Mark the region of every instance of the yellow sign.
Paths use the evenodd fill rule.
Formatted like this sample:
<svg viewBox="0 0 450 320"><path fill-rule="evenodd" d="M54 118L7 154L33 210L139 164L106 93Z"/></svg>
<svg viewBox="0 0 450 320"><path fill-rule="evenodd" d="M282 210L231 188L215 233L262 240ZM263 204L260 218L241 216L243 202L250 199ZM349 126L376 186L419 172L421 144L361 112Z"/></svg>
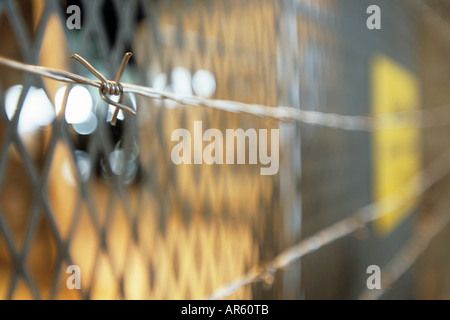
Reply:
<svg viewBox="0 0 450 320"><path fill-rule="evenodd" d="M416 201L408 201L420 185L410 181L419 172L421 164L420 137L420 129L416 127L408 127L375 131L373 139L374 186L375 198L378 200L398 194L407 204L393 210L392 203L383 202L379 209L384 216L376 221L375 225L380 234L386 235L392 232L406 217L414 208ZM372 86L373 114L387 114L402 111L416 110L419 105L419 85L415 75L394 61L387 57L379 55L374 58L372 66ZM389 124L395 126L397 120L393 121L391 117Z"/></svg>

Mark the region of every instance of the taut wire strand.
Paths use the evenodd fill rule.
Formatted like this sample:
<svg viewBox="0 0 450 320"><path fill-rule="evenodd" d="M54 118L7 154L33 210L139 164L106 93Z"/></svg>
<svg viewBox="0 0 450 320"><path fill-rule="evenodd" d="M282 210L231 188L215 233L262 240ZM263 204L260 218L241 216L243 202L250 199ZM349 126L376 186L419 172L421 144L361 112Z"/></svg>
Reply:
<svg viewBox="0 0 450 320"><path fill-rule="evenodd" d="M379 114L372 116L354 116L303 110L297 108L285 106L274 107L256 104L248 104L234 101L209 99L193 96L184 96L139 85L109 81L82 57L78 55L71 56L81 63L100 80L93 80L65 71L22 63L0 56L0 65L67 83L88 85L97 88L102 98L108 103L132 115L136 115L136 110L108 98L105 94L119 95L119 102L125 93L132 93L155 99L165 99L174 101L182 105L200 106L235 113L242 113L289 122L295 122L344 130L355 131L370 131L396 129L415 127L432 127L450 125L450 104L438 107L425 109L416 109L386 114ZM118 73L116 79L120 78L131 55L131 53L125 55ZM114 115L119 112L116 108Z"/></svg>

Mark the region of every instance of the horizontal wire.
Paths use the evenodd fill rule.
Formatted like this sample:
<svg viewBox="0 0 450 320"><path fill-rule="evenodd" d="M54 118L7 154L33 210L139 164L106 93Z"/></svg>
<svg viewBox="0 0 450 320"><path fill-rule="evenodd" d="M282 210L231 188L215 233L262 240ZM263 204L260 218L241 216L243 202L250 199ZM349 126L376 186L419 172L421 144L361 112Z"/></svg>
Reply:
<svg viewBox="0 0 450 320"><path fill-rule="evenodd" d="M224 299L243 287L253 283L273 278L274 273L279 270L285 269L304 256L316 251L324 246L334 242L359 230L368 224L383 217L394 211L403 207L424 193L441 180L450 174L450 149L449 149L412 178L401 188L395 193L365 206L358 210L350 216L319 231L310 237L303 240L279 254L272 260L261 265L253 267L243 276L221 287L205 299L215 300L220 299ZM414 192L411 192L411 186L418 186Z"/></svg>
<svg viewBox="0 0 450 320"><path fill-rule="evenodd" d="M297 121L303 123L347 130L366 131L384 130L396 128L415 127L431 127L449 125L450 119L445 119L440 116L442 111L447 115L450 111L450 105L431 109L407 111L373 116L351 116L313 111L307 111L289 107L272 107L254 104L246 104L233 101L213 100L190 96L182 96L147 87L130 84L122 83L123 88L125 93L133 93L156 99L168 99L184 105L201 106L230 112L251 114L257 116L276 119L282 121ZM412 179L413 183L418 183L428 172L432 172L419 189L405 200L401 191L393 197L387 198L364 207L351 216L324 229L283 252L270 262L258 267L254 268L245 275L223 287L210 296L210 299L219 299L230 295L244 286L263 279L277 270L286 268L303 256L313 252L328 244L353 233L365 225L384 216L378 209L388 203L391 209L384 212L390 212L394 209L401 207L414 198L422 194L449 173L448 167L444 172L437 164L450 161L450 152L447 152L428 168ZM424 251L432 240L449 222L450 217L441 217L428 223L399 253L386 268L388 272L387 281L382 283L384 289L362 293L361 298L371 297L378 298L413 264ZM12 68L67 83L88 85L100 89L103 84L99 81L92 80L69 72L44 67L29 65L0 57L0 64Z"/></svg>
<svg viewBox="0 0 450 320"><path fill-rule="evenodd" d="M248 104L234 101L209 99L193 96L185 96L158 90L148 87L125 83L121 83L124 93L132 93L156 99L168 99L183 105L200 106L235 113L243 113L261 117L270 118L282 121L296 121L307 124L354 131L371 131L417 127L433 127L450 125L450 104L434 108L410 110L372 116L354 116L303 110L285 106L273 107L256 104ZM0 57L0 65L67 83L88 85L100 89L102 88L102 81L93 80L65 71L45 67L30 65Z"/></svg>
<svg viewBox="0 0 450 320"><path fill-rule="evenodd" d="M124 93L133 93L156 99L168 99L184 105L201 106L230 112L251 114L257 116L276 119L282 121L298 121L303 123L347 130L371 131L413 127L431 127L449 125L450 119L446 119L450 111L450 105L434 108L399 112L372 116L348 116L336 114L302 110L290 107L272 107L254 104L247 104L233 101L205 99L193 96L183 96L146 87L132 84L122 83ZM351 216L320 231L283 252L270 262L253 268L246 275L224 286L213 293L208 299L218 299L227 297L244 286L267 278L276 271L287 267L305 255L311 253L328 244L353 233L365 225L402 206L421 194L449 173L448 169L436 178L427 183L423 184L421 189L406 200L401 192L363 207ZM30 65L0 57L0 65L67 83L88 85L99 89L103 86L101 81L92 80L69 72L45 67ZM423 177L423 171L411 180L417 185ZM450 152L443 155L440 159L450 160ZM380 214L380 207L389 209ZM430 171L435 170L436 165L425 170ZM406 184L405 189L409 188L410 184Z"/></svg>
<svg viewBox="0 0 450 320"><path fill-rule="evenodd" d="M45 67L26 64L3 57L0 56L0 64L6 67L45 77L51 79L63 82L74 84L80 84L89 85L97 88L101 88L101 82L99 81L89 79L66 71L50 68Z"/></svg>

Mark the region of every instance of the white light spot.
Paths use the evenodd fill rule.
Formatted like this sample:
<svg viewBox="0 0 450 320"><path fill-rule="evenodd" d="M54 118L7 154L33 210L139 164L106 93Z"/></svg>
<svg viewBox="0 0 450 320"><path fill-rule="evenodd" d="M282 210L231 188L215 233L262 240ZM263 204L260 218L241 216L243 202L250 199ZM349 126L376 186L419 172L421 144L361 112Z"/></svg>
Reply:
<svg viewBox="0 0 450 320"><path fill-rule="evenodd" d="M97 118L95 114L91 112L88 117L87 119L82 122L73 124L73 127L76 132L81 135L89 135L93 133L97 128L98 124L98 122Z"/></svg>
<svg viewBox="0 0 450 320"><path fill-rule="evenodd" d="M159 74L154 78L153 83L152 85L154 89L161 91L163 91L167 85L167 74L163 73L162 73L160 74Z"/></svg>
<svg viewBox="0 0 450 320"><path fill-rule="evenodd" d="M84 151L80 150L75 150L74 155L76 164L82 182L86 182L89 178L91 173L91 163L90 159L89 154ZM66 182L73 186L77 186L77 180L73 165L66 158L62 165L62 175Z"/></svg>
<svg viewBox="0 0 450 320"><path fill-rule="evenodd" d="M177 67L172 70L171 74L171 78L173 83L173 89L175 94L182 95L191 96L192 94L192 87L191 82L192 84L191 75L189 71L189 70L183 67Z"/></svg>
<svg viewBox="0 0 450 320"><path fill-rule="evenodd" d="M70 185L75 186L77 185L76 179L75 179L72 166L70 162L68 160L64 160L63 164L62 165L62 175L65 181L69 183Z"/></svg>
<svg viewBox="0 0 450 320"><path fill-rule="evenodd" d="M27 93L20 113L18 127L18 132L22 134L32 132L37 130L41 127L52 123L55 118L55 112L51 103L43 89L38 89L34 87L30 87ZM23 89L23 85L16 85L6 91L5 103L5 107L8 119L12 120L16 112L19 99Z"/></svg>
<svg viewBox="0 0 450 320"><path fill-rule="evenodd" d="M16 85L11 87L6 91L5 100L5 107L7 116L10 121L13 117L17 108L18 101L21 93L23 89L23 85Z"/></svg>
<svg viewBox="0 0 450 320"><path fill-rule="evenodd" d="M88 153L84 151L78 150L77 149L74 153L77 165L81 179L84 182L88 181L89 178L91 174L91 167L92 169L90 158Z"/></svg>
<svg viewBox="0 0 450 320"><path fill-rule="evenodd" d="M81 86L74 86L71 90L68 97L65 113L65 118L67 123L74 124L84 122L90 115L93 107L93 103L92 98L88 90ZM55 105L58 114L62 108L63 100L66 88L62 86L57 92L55 98Z"/></svg>
<svg viewBox="0 0 450 320"><path fill-rule="evenodd" d="M112 170L114 174L119 175L123 174L125 169L125 152L122 150L115 150L110 154L109 159L111 170Z"/></svg>
<svg viewBox="0 0 450 320"><path fill-rule="evenodd" d="M213 96L216 90L216 83L214 75L209 71L205 70L198 70L194 75L193 77L192 84L194 91L198 96L205 98L209 98Z"/></svg>

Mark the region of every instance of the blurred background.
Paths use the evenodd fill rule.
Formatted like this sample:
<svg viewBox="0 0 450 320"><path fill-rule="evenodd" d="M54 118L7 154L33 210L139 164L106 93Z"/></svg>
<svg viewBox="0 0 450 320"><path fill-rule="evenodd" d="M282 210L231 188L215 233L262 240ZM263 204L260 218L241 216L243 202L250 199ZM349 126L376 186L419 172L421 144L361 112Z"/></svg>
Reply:
<svg viewBox="0 0 450 320"><path fill-rule="evenodd" d="M372 202L403 190L406 198L421 187L410 180L449 149L450 103L450 0L409 1L395 0L142 0L118 1L0 0L0 55L17 61L70 71L93 79L88 71L69 58L74 52L83 56L109 79L113 79L127 50L134 54L121 80L181 95L272 106L288 106L302 110L356 116L398 113L421 115L420 120L400 129L354 130L296 122L286 122L126 94L124 103L138 109L135 117L120 112L117 127L110 124L114 109L101 99L96 89L80 85L70 85L0 66L0 299L201 299L324 228L347 217ZM445 174L429 190L356 233L337 240L305 256L261 281L246 285L225 298L242 299L353 299L371 297L366 291L367 266L380 265L383 280L389 282L380 299L450 299L450 228L444 224L436 235L423 226L424 221L448 221L449 181ZM192 131L195 120L203 120L203 129L280 129L280 170L276 176L260 176L260 165L174 165L171 160L173 129L186 128ZM80 266L82 290L69 290L66 286L68 265ZM376 4L381 10L381 30L367 29L367 7ZM77 5L81 11L81 29L67 28L68 6ZM435 172L450 171L450 161L440 162ZM423 248L423 254L412 260L409 248Z"/></svg>

